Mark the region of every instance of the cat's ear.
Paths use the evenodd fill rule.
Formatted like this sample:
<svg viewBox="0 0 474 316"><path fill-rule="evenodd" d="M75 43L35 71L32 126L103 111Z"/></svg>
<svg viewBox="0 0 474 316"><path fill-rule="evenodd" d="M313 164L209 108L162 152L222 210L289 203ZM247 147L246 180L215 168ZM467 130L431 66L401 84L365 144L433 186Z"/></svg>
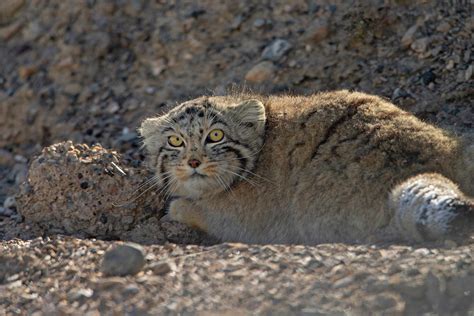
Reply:
<svg viewBox="0 0 474 316"><path fill-rule="evenodd" d="M242 102L234 106L233 112L234 112L240 122L245 124L252 125L261 126L265 124L266 117L264 104L260 101L255 99L249 99Z"/></svg>
<svg viewBox="0 0 474 316"><path fill-rule="evenodd" d="M148 118L143 121L141 125L138 129L138 131L142 137L147 138L155 134L159 131L163 120L162 117L155 117L151 118Z"/></svg>

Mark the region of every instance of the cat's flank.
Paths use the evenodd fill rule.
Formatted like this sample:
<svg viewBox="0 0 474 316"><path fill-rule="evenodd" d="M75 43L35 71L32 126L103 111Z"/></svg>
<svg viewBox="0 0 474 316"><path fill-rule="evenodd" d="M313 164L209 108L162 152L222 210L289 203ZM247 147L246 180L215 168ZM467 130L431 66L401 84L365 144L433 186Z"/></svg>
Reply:
<svg viewBox="0 0 474 316"><path fill-rule="evenodd" d="M255 97L241 96L203 97L183 103L163 116L146 119L140 129L162 192L171 198L168 215L173 219L198 228L225 241L237 241L253 243L273 243L372 242L399 239L418 241L467 236L474 231L474 202L467 195L474 196L474 148L456 137L425 123L381 98L361 93L339 91L304 97L285 96Z"/></svg>

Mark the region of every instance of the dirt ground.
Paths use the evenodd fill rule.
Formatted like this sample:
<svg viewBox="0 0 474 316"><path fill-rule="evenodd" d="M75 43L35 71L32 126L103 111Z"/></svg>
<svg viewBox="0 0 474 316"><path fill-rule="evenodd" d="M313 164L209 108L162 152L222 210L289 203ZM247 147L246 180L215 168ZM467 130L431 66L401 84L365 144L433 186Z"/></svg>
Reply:
<svg viewBox="0 0 474 316"><path fill-rule="evenodd" d="M257 92L304 94L342 88L379 94L420 118L457 133L474 134L473 34L474 20L471 0L435 1L374 0L366 1L220 1L204 0L194 1L96 0L78 1L42 0L2 0L0 8L0 314L76 315L119 314L139 315L169 313L210 315L261 314L443 314L474 315L474 240L461 245L450 242L428 245L351 245L335 244L308 246L222 244L183 227L160 221L160 201L138 200L136 204L113 215L112 204L94 205L86 203L106 197L128 196L148 174L143 167L144 156L136 129L142 119L161 112L184 100L204 94L221 95L233 90L250 89ZM101 263L105 253L125 240L143 244L144 267L134 276L108 276ZM47 146L68 140L74 145ZM67 153L73 152L77 160L68 160ZM56 148L67 148L55 156ZM88 182L81 177L90 171ZM91 158L99 152L101 161ZM91 176L101 167L100 176ZM124 169L128 177L119 176Z"/></svg>

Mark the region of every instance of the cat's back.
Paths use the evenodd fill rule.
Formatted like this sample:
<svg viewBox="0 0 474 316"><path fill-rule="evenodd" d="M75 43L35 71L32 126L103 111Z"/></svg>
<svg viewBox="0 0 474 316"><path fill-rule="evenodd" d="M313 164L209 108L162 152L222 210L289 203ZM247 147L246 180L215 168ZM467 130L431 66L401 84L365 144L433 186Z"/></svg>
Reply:
<svg viewBox="0 0 474 316"><path fill-rule="evenodd" d="M287 176L318 165L323 169L329 169L339 173L350 172L352 167L363 168L365 173L371 170L378 171L385 169L422 171L427 168L437 169L455 152L458 145L457 140L434 126L424 123L411 114L402 110L379 97L356 92L339 91L317 94L308 97L272 96L264 100L267 112L267 125L264 148L259 164L266 170L268 164L278 164L281 171Z"/></svg>

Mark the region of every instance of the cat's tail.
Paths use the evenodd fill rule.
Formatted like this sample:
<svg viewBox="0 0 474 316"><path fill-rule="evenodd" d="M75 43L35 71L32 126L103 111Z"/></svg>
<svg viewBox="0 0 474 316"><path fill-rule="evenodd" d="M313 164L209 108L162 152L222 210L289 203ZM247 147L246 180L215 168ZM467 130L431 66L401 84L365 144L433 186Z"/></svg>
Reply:
<svg viewBox="0 0 474 316"><path fill-rule="evenodd" d="M451 238L454 239L465 238L474 233L474 200L464 195L452 181L439 174L427 173L410 178L394 188L390 195L389 203L394 213L394 224L399 234L407 240L422 241Z"/></svg>

